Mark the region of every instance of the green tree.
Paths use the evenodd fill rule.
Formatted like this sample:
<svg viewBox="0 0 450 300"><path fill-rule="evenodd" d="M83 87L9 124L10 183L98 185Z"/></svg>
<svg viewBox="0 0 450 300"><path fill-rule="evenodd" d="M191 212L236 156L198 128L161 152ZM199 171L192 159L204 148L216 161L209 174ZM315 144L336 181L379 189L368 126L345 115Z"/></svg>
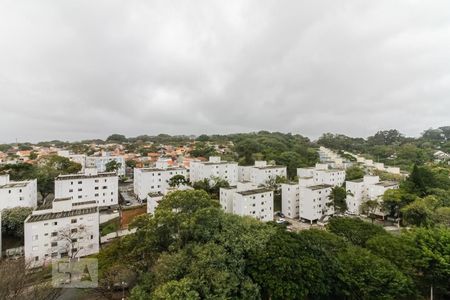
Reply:
<svg viewBox="0 0 450 300"><path fill-rule="evenodd" d="M376 217L375 214L376 210L380 207L380 203L376 200L367 200L361 204L361 210L368 215L372 222L372 224L373 224Z"/></svg>
<svg viewBox="0 0 450 300"><path fill-rule="evenodd" d="M359 179L363 178L365 174L364 170L360 167L356 165L355 165L346 169L346 181L350 181Z"/></svg>
<svg viewBox="0 0 450 300"><path fill-rule="evenodd" d="M172 187L179 187L180 185L184 185L188 184L188 182L186 178L182 175L178 174L179 175L175 175L169 179L169 186Z"/></svg>
<svg viewBox="0 0 450 300"><path fill-rule="evenodd" d="M106 172L117 172L122 166L123 165L115 160L112 160L105 164L105 168Z"/></svg>
<svg viewBox="0 0 450 300"><path fill-rule="evenodd" d="M108 136L106 140L108 142L120 143L124 143L128 141L128 139L124 136L126 135L117 134L113 134L109 136Z"/></svg>
<svg viewBox="0 0 450 300"><path fill-rule="evenodd" d="M333 233L358 246L364 246L368 240L377 235L382 234L387 234L387 232L380 226L368 223L356 218L338 217L331 218L326 228Z"/></svg>
<svg viewBox="0 0 450 300"><path fill-rule="evenodd" d="M33 208L25 207L17 207L13 208L5 209L1 212L2 225L1 228L1 232L4 234L22 239L24 236L24 222L27 217L32 213Z"/></svg>
<svg viewBox="0 0 450 300"><path fill-rule="evenodd" d="M357 247L350 246L344 251L337 255L342 267L342 272L338 275L341 282L339 292L347 299L410 299L415 297L414 292L414 286L412 280L401 272L387 260L378 257L374 255L368 250Z"/></svg>
<svg viewBox="0 0 450 300"><path fill-rule="evenodd" d="M347 206L346 199L347 195L351 195L352 194L343 187L337 186L336 186L331 189L331 193L328 195L328 199L332 201L327 204L328 205L333 206L335 212L344 212L347 210Z"/></svg>

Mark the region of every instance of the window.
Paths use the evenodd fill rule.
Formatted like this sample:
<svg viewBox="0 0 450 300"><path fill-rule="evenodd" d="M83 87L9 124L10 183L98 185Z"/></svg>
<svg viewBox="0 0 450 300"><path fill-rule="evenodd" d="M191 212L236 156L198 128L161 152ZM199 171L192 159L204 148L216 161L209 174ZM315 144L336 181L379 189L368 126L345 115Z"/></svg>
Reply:
<svg viewBox="0 0 450 300"><path fill-rule="evenodd" d="M82 197L82 195L78 195L78 199L81 199Z"/></svg>
<svg viewBox="0 0 450 300"><path fill-rule="evenodd" d="M77 233L77 228L73 228L72 230L71 228L71 233Z"/></svg>
<svg viewBox="0 0 450 300"><path fill-rule="evenodd" d="M96 185L95 190L98 190L100 188L97 186Z"/></svg>
<svg viewBox="0 0 450 300"><path fill-rule="evenodd" d="M78 181L78 184L82 184L82 181Z"/></svg>
<svg viewBox="0 0 450 300"><path fill-rule="evenodd" d="M73 191L73 189L69 189L69 192L72 193Z"/></svg>
<svg viewBox="0 0 450 300"><path fill-rule="evenodd" d="M48 226L48 223L44 223L44 226Z"/></svg>
<svg viewBox="0 0 450 300"><path fill-rule="evenodd" d="M32 249L32 251L38 251L38 246L33 246Z"/></svg>
<svg viewBox="0 0 450 300"><path fill-rule="evenodd" d="M38 235L33 235L32 239L33 241L37 241L38 239Z"/></svg>
<svg viewBox="0 0 450 300"><path fill-rule="evenodd" d="M56 258L58 255L58 253L57 252L53 252L51 255L52 258Z"/></svg>
<svg viewBox="0 0 450 300"><path fill-rule="evenodd" d="M98 197L100 195L97 193L96 192L95 197Z"/></svg>
<svg viewBox="0 0 450 300"><path fill-rule="evenodd" d="M71 222L72 224L77 223L77 219L72 219Z"/></svg>
<svg viewBox="0 0 450 300"><path fill-rule="evenodd" d="M53 222L53 225L57 225L58 223L57 222Z"/></svg>
<svg viewBox="0 0 450 300"><path fill-rule="evenodd" d="M52 242L51 245L51 247L55 247L59 244L56 242Z"/></svg>
<svg viewBox="0 0 450 300"><path fill-rule="evenodd" d="M39 261L39 256L35 256L37 257L34 257L34 261L37 261L35 262Z"/></svg>
<svg viewBox="0 0 450 300"><path fill-rule="evenodd" d="M78 188L79 193L81 190L82 192L82 188Z"/></svg>
<svg viewBox="0 0 450 300"><path fill-rule="evenodd" d="M103 186L102 189L107 189L107 186Z"/></svg>
<svg viewBox="0 0 450 300"><path fill-rule="evenodd" d="M54 237L58 236L57 235L57 232L52 232L51 236Z"/></svg>

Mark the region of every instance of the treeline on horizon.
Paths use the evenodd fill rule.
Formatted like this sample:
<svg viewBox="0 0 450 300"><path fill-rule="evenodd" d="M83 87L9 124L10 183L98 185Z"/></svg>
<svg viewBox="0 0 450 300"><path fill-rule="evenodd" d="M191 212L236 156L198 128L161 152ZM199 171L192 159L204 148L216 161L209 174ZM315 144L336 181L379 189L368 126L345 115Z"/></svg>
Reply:
<svg viewBox="0 0 450 300"><path fill-rule="evenodd" d="M276 135L299 136L310 141L309 138L300 134L261 130L257 132L224 134L218 134L184 135L172 135L163 133L156 135L149 135L145 134L134 137L128 137L122 134L115 133L110 135L105 139L89 139L71 142L67 141L57 140L43 141L35 143L25 142L0 144L1 147L6 147L12 145L37 145L41 146L62 145L68 145L76 143L81 143L88 144L92 143L103 144L110 142L119 143L124 143L145 142L175 144L196 141L209 141L219 143L241 138L246 136L270 134ZM382 141L387 144L403 141L425 140L440 141L444 141L450 139L450 126L442 126L434 129L432 128L425 130L420 137L407 137L396 129L380 130L372 136L366 138L360 137L351 137L343 134L335 133L325 133L316 141L319 141L333 136L341 142L340 146L349 148L349 144L353 144L358 149L358 144L376 144L380 143L380 133L386 138ZM348 149L355 149L351 147Z"/></svg>

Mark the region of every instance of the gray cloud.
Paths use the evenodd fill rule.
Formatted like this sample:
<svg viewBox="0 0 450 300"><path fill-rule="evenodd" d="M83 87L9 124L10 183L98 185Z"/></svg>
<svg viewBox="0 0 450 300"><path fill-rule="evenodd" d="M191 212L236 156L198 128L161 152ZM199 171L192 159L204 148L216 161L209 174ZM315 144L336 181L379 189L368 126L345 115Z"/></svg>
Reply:
<svg viewBox="0 0 450 300"><path fill-rule="evenodd" d="M449 124L450 94L450 3L446 1L216 1L25 1L3 0L0 4L0 142L53 139L73 140L106 136L116 131L128 135L166 133L175 134L224 133L265 129L300 133L313 137L328 131L366 137L379 129L396 128L409 135L418 135L423 129Z"/></svg>

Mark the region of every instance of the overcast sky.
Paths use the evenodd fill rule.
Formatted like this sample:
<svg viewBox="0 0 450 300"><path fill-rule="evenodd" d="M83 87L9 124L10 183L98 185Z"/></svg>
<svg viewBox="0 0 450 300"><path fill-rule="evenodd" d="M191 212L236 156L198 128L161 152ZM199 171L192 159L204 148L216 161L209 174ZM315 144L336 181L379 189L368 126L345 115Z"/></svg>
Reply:
<svg viewBox="0 0 450 300"><path fill-rule="evenodd" d="M299 133L314 138L325 132L343 133L354 136L367 136L381 129L396 128L408 135L419 135L425 128L450 125L450 1L320 1L316 0L234 1L129 1L80 1L0 0L0 142L104 138L114 132L129 136L163 133L176 134L225 133L267 130Z"/></svg>

